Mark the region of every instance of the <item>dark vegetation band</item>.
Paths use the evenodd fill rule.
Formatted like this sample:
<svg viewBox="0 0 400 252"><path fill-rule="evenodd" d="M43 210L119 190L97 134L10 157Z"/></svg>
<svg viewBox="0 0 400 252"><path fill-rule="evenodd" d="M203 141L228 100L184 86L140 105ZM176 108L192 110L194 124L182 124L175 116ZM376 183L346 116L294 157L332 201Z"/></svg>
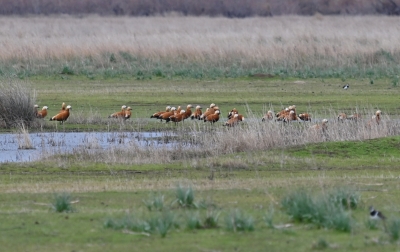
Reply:
<svg viewBox="0 0 400 252"><path fill-rule="evenodd" d="M200 1L194 0L148 0L144 1L140 0L112 0L108 1L100 0L69 0L61 1L47 0L33 1L11 0L1 0L0 15L27 15L32 14L39 15L62 14L69 14L73 15L88 14L138 16L164 15L173 12L179 13L183 15L200 16L214 16L237 17L286 15L312 15L319 13L326 15L373 15L377 14L390 15L400 15L400 0L376 0L360 1L342 0L338 1L320 0L245 0L204 0Z"/></svg>

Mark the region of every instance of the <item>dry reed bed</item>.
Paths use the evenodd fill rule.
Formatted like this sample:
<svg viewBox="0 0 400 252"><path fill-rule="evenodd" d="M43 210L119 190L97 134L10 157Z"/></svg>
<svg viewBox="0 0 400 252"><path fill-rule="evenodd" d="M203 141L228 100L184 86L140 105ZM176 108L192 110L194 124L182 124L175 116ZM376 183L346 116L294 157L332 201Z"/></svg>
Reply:
<svg viewBox="0 0 400 252"><path fill-rule="evenodd" d="M362 68L369 68L376 65L384 67L400 61L400 28L394 24L400 22L400 17L372 16L341 17L325 16L302 17L294 16L285 16L269 18L258 18L236 19L197 17L155 17L149 18L115 17L102 17L92 16L80 18L62 16L58 17L32 17L26 18L0 17L0 61L14 64L14 68L37 69L50 68L52 63L57 62L75 67L102 68L131 68L127 58L145 59L149 62L142 67L154 68L157 64L174 63L183 65L193 63L203 67L216 66L224 68L253 68L269 70L279 67L295 70L309 68L341 68L358 66ZM117 65L110 61L111 53L115 54ZM128 53L130 57L125 57L120 52Z"/></svg>
<svg viewBox="0 0 400 252"><path fill-rule="evenodd" d="M46 157L51 160L56 160L59 165L63 167L70 162L96 162L108 164L165 164L179 160L185 162L189 167L198 168L206 167L211 165L206 162L206 158L241 152L251 152L305 145L311 143L330 141L361 141L369 139L398 135L400 134L399 120L390 119L387 115L378 125L374 122L370 123L368 119L356 122L352 121L338 122L332 113L327 131L316 130L311 127L314 123L304 122L284 123L271 121L263 124L259 118L252 116L248 117L247 121L238 127L228 128L224 127L219 124L214 125L192 122L191 127L187 124L177 128L176 135L177 141L165 147L148 146L144 147L138 145L133 139L128 146L123 148L113 148L106 150L93 150L85 147L75 149L71 155L64 154ZM167 139L160 139L161 142Z"/></svg>

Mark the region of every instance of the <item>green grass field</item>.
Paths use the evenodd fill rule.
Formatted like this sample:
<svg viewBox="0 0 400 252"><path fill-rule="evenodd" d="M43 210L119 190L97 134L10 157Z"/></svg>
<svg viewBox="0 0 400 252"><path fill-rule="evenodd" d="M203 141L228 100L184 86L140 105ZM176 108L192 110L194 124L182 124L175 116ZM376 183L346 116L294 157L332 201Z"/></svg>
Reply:
<svg viewBox="0 0 400 252"><path fill-rule="evenodd" d="M0 164L0 242L4 251L151 251L299 251L322 250L371 251L393 251L399 249L395 224L399 217L398 207L400 203L398 193L400 136L352 141L328 141L256 150L191 157L134 164L123 162L98 162L66 155L37 162ZM109 130L134 131L176 129L181 132L197 123L190 122L177 126L150 120L150 115L168 105L181 106L201 104L204 108L214 102L221 108L223 117L234 107L249 118L260 118L269 109L276 111L295 103L298 112L311 112L317 121L325 117L332 119L340 112L360 112L368 119L376 109L382 110L384 118L399 119L399 90L387 79L378 79L372 84L366 79L303 79L258 78L222 79L204 81L155 79L149 80L115 79L90 80L68 77L30 78L31 87L37 92L37 104L49 106L49 115L57 113L63 101L72 106L71 117L63 127L47 120L42 122L44 131L105 131ZM337 188L353 190L361 196L357 208L345 212L349 216L350 231L341 231L334 228L296 221L287 214L282 202L285 197L300 189L309 190L312 196L324 197ZM253 219L253 231L230 230L228 219L235 210L240 210L247 220ZM183 207L175 202L178 185L194 188L194 200L199 207ZM58 213L52 209L55 193L69 193L74 211ZM210 212L219 214L216 228L189 228L188 219L198 217L202 222ZM122 124L111 122L106 117L119 109L124 104L133 108L132 119ZM371 204L387 216L386 222L369 223L368 208ZM144 202L154 199L155 195L164 195L163 211L149 210ZM132 220L149 220L155 228L147 232L140 231L132 224ZM165 226L164 220L174 221L163 239L161 231ZM212 126L211 132L220 132L221 122ZM347 82L351 88L346 91L341 88ZM123 223L118 226L109 223Z"/></svg>
<svg viewBox="0 0 400 252"><path fill-rule="evenodd" d="M336 79L313 79L301 80L295 79L263 78L222 79L205 81L189 80L169 80L163 79L142 81L129 79L95 80L90 81L77 77L72 76L67 79L55 78L34 78L30 81L37 94L37 102L40 107L45 105L49 107L49 116L56 114L60 110L62 101L72 106L71 122L87 121L88 116L106 120L107 116L119 110L122 105L132 106L132 119L130 124L133 128L142 127L149 129L157 129L161 126L152 120L142 120L149 118L154 113L165 109L167 105L185 108L188 104L201 105L204 109L212 103L216 103L220 107L223 117L234 107L246 116L250 113L260 117L268 110L278 111L295 103L298 113L308 112L313 114L314 118L329 117L335 117L338 112L353 113L357 111L369 118L378 109L382 110L384 114L396 118L398 117L398 89L392 85L389 79L376 80L373 85L366 79L349 80L345 81ZM108 130L109 124L105 123L102 127L97 120L93 123L85 123L84 126L67 124L66 129L85 130ZM352 87L346 91L341 88L346 82ZM48 127L53 128L54 123L45 123Z"/></svg>

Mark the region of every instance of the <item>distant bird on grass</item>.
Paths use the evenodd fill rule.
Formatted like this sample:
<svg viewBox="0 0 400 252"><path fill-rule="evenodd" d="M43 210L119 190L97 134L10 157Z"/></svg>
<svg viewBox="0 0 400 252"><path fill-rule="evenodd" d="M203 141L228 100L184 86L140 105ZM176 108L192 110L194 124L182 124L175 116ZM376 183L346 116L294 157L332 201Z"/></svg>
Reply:
<svg viewBox="0 0 400 252"><path fill-rule="evenodd" d="M70 114L70 109L72 109L70 105L68 105L65 109L65 110L59 113L51 118L50 117L50 121L60 121L61 124L63 124L68 118Z"/></svg>
<svg viewBox="0 0 400 252"><path fill-rule="evenodd" d="M298 116L300 120L305 121L310 121L310 123L312 118L310 114L306 113L301 113L303 114L299 114L299 116Z"/></svg>
<svg viewBox="0 0 400 252"><path fill-rule="evenodd" d="M343 89L346 90L349 88L349 84L347 84L343 86Z"/></svg>
<svg viewBox="0 0 400 252"><path fill-rule="evenodd" d="M116 112L108 116L108 118L124 118L125 116L125 112L127 107L126 105L122 105L121 110L122 111Z"/></svg>
<svg viewBox="0 0 400 252"><path fill-rule="evenodd" d="M36 118L37 116L39 105L34 105L34 114Z"/></svg>
<svg viewBox="0 0 400 252"><path fill-rule="evenodd" d="M378 211L373 208L373 206L371 206L369 207L370 213L370 218L373 219L377 219L384 220L387 218L381 213L383 212Z"/></svg>
<svg viewBox="0 0 400 252"><path fill-rule="evenodd" d="M126 120L130 118L131 116L132 111L131 113L132 108L131 107L127 107L125 112L124 119Z"/></svg>
<svg viewBox="0 0 400 252"><path fill-rule="evenodd" d="M198 105L197 107L196 105L196 109L195 111L191 116L192 121L194 119L200 119L200 117L202 114L202 107Z"/></svg>
<svg viewBox="0 0 400 252"><path fill-rule="evenodd" d="M274 116L273 112L270 110L263 116L262 121L262 122L267 121L273 120Z"/></svg>
<svg viewBox="0 0 400 252"><path fill-rule="evenodd" d="M37 114L37 118L43 118L47 116L47 112L48 108L47 106L44 106L41 111L38 111Z"/></svg>

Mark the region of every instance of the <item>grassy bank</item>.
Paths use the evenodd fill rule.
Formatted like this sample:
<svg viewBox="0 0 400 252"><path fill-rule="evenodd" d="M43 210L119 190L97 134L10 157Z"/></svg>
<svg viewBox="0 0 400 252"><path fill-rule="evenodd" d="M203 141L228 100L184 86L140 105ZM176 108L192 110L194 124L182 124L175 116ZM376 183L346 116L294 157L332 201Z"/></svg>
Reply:
<svg viewBox="0 0 400 252"><path fill-rule="evenodd" d="M247 168L217 167L212 180L208 169L186 169L177 162L171 168L158 171L142 170L140 174L115 170L111 167L104 167L92 172L85 167L60 168L55 172L53 167L42 164L32 164L6 169L0 176L2 182L0 219L2 223L1 238L4 249L16 251L34 250L49 251L56 249L63 251L77 250L96 251L101 248L109 250L136 251L146 250L159 251L215 250L226 251L236 250L257 251L266 249L277 250L294 249L298 251L308 251L314 249L339 249L357 251L393 251L399 244L385 228L383 222L369 223L368 205L374 205L388 217L387 226L396 219L398 202L397 183L400 169L392 166L365 169L350 161L345 170L318 168L305 165L302 170L292 167L287 170L268 171L270 166ZM314 191L313 196L327 195L338 188L352 188L360 197L357 208L349 211L350 232L319 227L315 224L298 222L290 217L282 204L283 199L297 190L303 189ZM135 220L157 220L174 222L163 239L158 230L142 232L135 227ZM183 207L175 202L178 184L192 187L194 191L194 202L202 207ZM227 221L236 211L240 211L244 220L253 219L252 231L231 231ZM73 212L55 212L52 207L56 193L68 192L72 202ZM203 228L190 224L193 219L203 221L211 212L218 213L217 228ZM378 163L374 158L354 150L357 145L348 143L347 151L355 160L367 159L372 163ZM148 210L148 205L159 195L163 195L162 210ZM325 162L332 163L338 162L343 158L326 156ZM285 155L290 156L302 155L299 149L292 149ZM315 148L322 149L327 146L316 144Z"/></svg>
<svg viewBox="0 0 400 252"><path fill-rule="evenodd" d="M325 116L335 116L338 112L353 113L357 111L369 118L377 109L381 109L385 114L396 118L398 114L397 96L399 92L397 87L393 86L390 79L380 79L371 84L368 79L354 79L350 80L332 79L313 79L301 80L294 78L260 78L252 77L237 79L223 79L198 81L192 80L167 80L161 79L140 81L136 80L95 80L89 81L75 76L64 80L56 77L44 78L30 78L31 85L37 92L37 103L42 106L49 105L49 115L56 113L60 110L62 101L72 105L71 123L77 123L92 120L92 124L97 124L96 119L100 122L113 112L118 111L123 104L132 107L132 121L137 123L136 118L140 118L143 123L155 112L163 110L167 105L185 108L189 104L202 106L203 110L212 103L216 103L220 107L223 117L234 107L246 116L247 110L260 117L268 110L278 111L295 103L298 113L308 112L313 114L315 119ZM351 84L350 89L345 92L341 87L347 83Z"/></svg>

